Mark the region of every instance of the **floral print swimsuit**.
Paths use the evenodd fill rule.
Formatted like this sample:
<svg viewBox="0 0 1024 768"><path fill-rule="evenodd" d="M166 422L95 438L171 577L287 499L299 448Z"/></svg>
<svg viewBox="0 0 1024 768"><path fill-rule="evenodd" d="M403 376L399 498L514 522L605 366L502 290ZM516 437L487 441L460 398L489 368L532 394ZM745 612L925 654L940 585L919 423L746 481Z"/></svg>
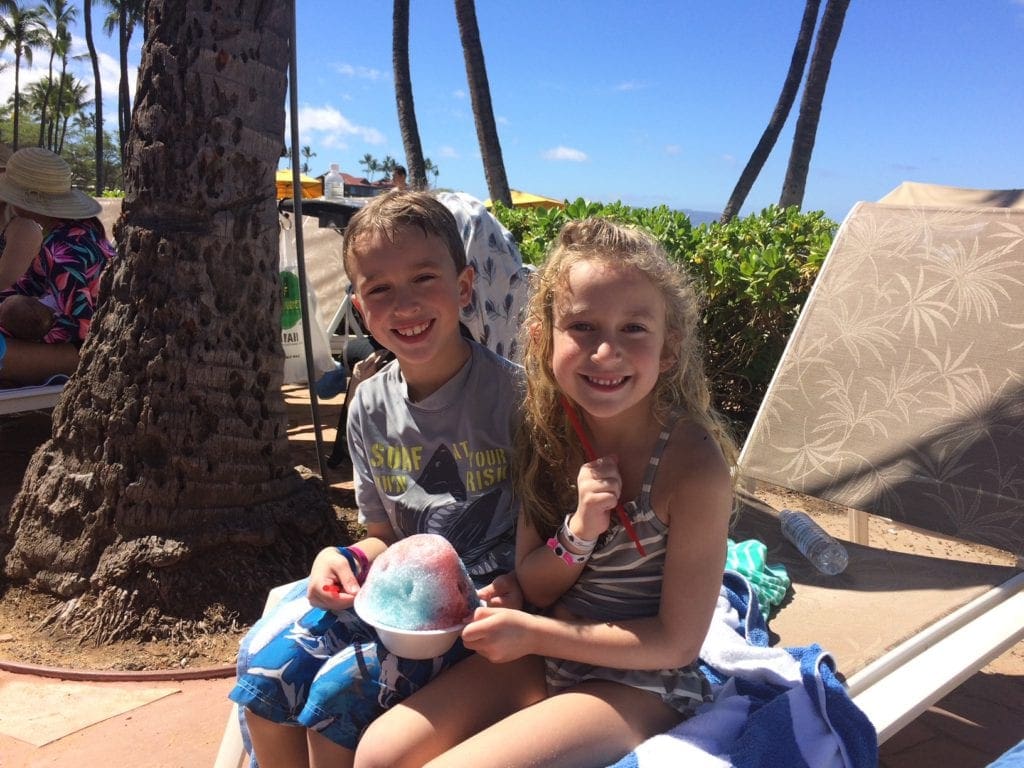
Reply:
<svg viewBox="0 0 1024 768"><path fill-rule="evenodd" d="M47 343L72 343L80 346L88 332L96 304L101 272L116 255L115 249L104 236L101 228L92 220L62 221L46 237L38 255L34 258L27 272L8 289L0 291L0 302L12 295L18 294L38 298L56 313L54 325L42 340ZM7 239L0 233L0 252ZM0 326L0 335L5 332Z"/></svg>

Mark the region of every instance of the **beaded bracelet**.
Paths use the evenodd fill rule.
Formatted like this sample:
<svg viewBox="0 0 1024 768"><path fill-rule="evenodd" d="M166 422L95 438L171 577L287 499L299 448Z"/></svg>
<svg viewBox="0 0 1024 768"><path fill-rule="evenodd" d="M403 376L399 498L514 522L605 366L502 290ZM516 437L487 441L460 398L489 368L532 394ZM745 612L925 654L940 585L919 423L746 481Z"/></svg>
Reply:
<svg viewBox="0 0 1024 768"><path fill-rule="evenodd" d="M547 547L553 551L556 555L560 559L570 566L585 564L588 560L591 553L577 555L566 549L556 537L550 537L546 543Z"/></svg>
<svg viewBox="0 0 1024 768"><path fill-rule="evenodd" d="M361 550L356 547L337 547L337 551L346 559L354 576L356 577L357 583L362 584L365 579L366 573L368 569L368 560L365 554Z"/></svg>
<svg viewBox="0 0 1024 768"><path fill-rule="evenodd" d="M364 551L359 546L349 546L348 548L356 557L359 563L360 572L363 579L366 575L370 567L370 563L368 558Z"/></svg>
<svg viewBox="0 0 1024 768"><path fill-rule="evenodd" d="M567 544L579 550L592 551L597 545L598 539L584 539L574 534L570 529L569 522L573 514L568 514L564 519L562 528L560 532L564 537Z"/></svg>

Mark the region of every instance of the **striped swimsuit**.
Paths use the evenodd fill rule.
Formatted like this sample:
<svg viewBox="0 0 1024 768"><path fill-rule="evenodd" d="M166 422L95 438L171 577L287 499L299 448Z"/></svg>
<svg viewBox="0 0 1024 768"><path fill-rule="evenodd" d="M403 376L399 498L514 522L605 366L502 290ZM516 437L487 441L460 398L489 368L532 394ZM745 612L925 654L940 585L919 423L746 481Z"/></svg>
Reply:
<svg viewBox="0 0 1024 768"><path fill-rule="evenodd" d="M593 554L576 582L561 598L560 604L580 618L605 621L615 621L655 616L659 611L668 529L655 515L650 502L650 494L665 445L673 429L671 423L661 433L647 469L638 498L624 506L646 552L645 557L639 554L624 528L613 517L611 526L601 537ZM670 669L640 670L620 670L549 657L546 661L546 676L549 689L554 693L589 679L612 681L649 691L661 697L664 702L684 715L689 715L710 696L710 688L705 678L695 666Z"/></svg>

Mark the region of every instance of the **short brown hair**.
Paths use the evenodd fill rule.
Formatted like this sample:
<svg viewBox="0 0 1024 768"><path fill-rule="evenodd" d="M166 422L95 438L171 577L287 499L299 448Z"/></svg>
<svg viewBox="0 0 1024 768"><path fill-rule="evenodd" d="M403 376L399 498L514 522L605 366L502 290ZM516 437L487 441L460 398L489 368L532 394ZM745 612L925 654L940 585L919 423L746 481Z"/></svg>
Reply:
<svg viewBox="0 0 1024 768"><path fill-rule="evenodd" d="M351 257L358 252L366 238L375 235L381 235L394 243L399 228L410 226L419 228L425 236L432 235L439 237L446 245L455 265L457 274L462 272L467 263L465 249L455 217L432 193L408 190L395 190L376 197L353 216L346 227L343 250L343 263L346 273L351 275Z"/></svg>

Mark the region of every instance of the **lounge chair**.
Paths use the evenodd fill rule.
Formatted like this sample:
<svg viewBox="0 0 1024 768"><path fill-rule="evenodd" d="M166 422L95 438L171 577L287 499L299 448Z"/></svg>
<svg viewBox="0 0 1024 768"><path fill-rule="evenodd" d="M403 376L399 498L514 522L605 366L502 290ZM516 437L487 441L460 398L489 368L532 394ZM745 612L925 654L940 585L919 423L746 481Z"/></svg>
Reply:
<svg viewBox="0 0 1024 768"><path fill-rule="evenodd" d="M62 376L57 383L51 383L39 385L10 388L0 388L0 415L11 414L47 409L54 407L63 388L67 377Z"/></svg>
<svg viewBox="0 0 1024 768"><path fill-rule="evenodd" d="M739 518L737 538L755 537L769 543L769 559L784 562L794 581L793 596L769 623L782 645L797 646L817 642L834 655L854 700L877 727L879 744L1024 636L1024 406L1024 210L859 203L844 221L793 333L741 454L742 477L850 508L850 563L844 574L821 576L780 536L776 514L755 501ZM867 546L868 513L953 539L998 548L1011 566L1001 567L890 552Z"/></svg>

